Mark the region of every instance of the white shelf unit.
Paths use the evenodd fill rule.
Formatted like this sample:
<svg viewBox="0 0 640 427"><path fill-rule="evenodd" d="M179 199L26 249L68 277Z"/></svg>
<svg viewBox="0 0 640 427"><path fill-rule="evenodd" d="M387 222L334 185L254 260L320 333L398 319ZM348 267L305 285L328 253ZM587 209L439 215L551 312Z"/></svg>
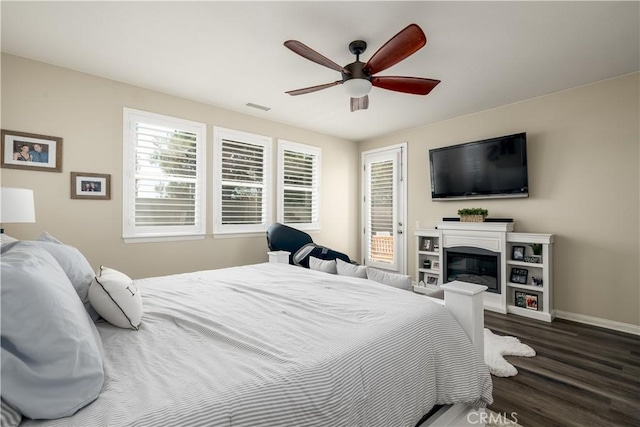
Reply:
<svg viewBox="0 0 640 427"><path fill-rule="evenodd" d="M439 290L439 288L442 283L440 268L433 268L434 262L440 264L440 255L441 251L440 244L440 232L436 229L421 229L414 232L416 243L416 283L413 288L415 292L429 294ZM423 267L425 260L429 260L432 267L428 268ZM434 278L434 283L428 283L429 277Z"/></svg>
<svg viewBox="0 0 640 427"><path fill-rule="evenodd" d="M553 280L552 255L555 236L551 234L509 232L506 237L507 245L507 276L505 281L506 285L506 298L507 312L539 320L551 322L555 316L555 311L553 307ZM519 246L524 247L524 255L529 256L533 254L530 244L542 244L542 255L539 263L527 262L513 259L513 246ZM521 292L525 297L525 307L526 305L526 295L535 296L537 300L536 309L527 308L516 305L516 292ZM511 274L513 268L527 271L527 279L525 284L511 282ZM542 278L542 287L532 284L532 277Z"/></svg>
<svg viewBox="0 0 640 427"><path fill-rule="evenodd" d="M413 288L416 293L430 294L439 290L444 281L444 274L442 273L444 248L467 246L483 248L498 253L500 258L501 280L500 293L484 292L484 307L489 310L505 313L510 313L543 321L551 322L555 316L553 301L553 245L556 237L552 234L528 233L514 232L514 223L478 223L440 222L436 228L415 230L416 256L416 283ZM524 247L523 256L533 255L531 244L542 244L542 253L539 263L513 259L513 246ZM527 270L526 283L516 283L511 281L511 273L514 268ZM438 262L440 269L424 268L423 263L427 258L431 263ZM525 302L524 307L517 306L516 292L522 292ZM526 307L526 295L536 302L535 309ZM531 276L542 278L542 286L537 286L532 283ZM427 277L436 277L433 284L427 284ZM429 241L429 249L424 249L425 239ZM427 286L420 286L421 280Z"/></svg>

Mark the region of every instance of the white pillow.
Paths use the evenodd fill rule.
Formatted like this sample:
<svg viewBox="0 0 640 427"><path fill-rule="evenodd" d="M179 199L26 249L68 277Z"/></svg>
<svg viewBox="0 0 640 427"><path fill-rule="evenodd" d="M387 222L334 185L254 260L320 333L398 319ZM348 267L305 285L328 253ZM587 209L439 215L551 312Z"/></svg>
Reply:
<svg viewBox="0 0 640 427"><path fill-rule="evenodd" d="M142 312L142 302L140 292L134 284L132 279L126 275L116 270L101 266L99 277L95 277L89 289L89 300L94 309L106 320L113 325L122 328L129 328L137 330L141 322Z"/></svg>
<svg viewBox="0 0 640 427"><path fill-rule="evenodd" d="M337 274L337 269L335 260L322 260L318 258L314 257L309 257L309 268L312 270L321 271L327 273L333 274Z"/></svg>
<svg viewBox="0 0 640 427"><path fill-rule="evenodd" d="M336 259L337 274L340 275L354 277L363 278L367 278L366 266L357 265L346 262L340 259Z"/></svg>
<svg viewBox="0 0 640 427"><path fill-rule="evenodd" d="M411 277L407 275L403 275L389 272L377 269L367 266L366 269L368 279L387 285L405 290L411 290Z"/></svg>
<svg viewBox="0 0 640 427"><path fill-rule="evenodd" d="M10 236L9 236L4 233L0 233L0 244L5 244L15 242L19 240L14 238Z"/></svg>
<svg viewBox="0 0 640 427"><path fill-rule="evenodd" d="M43 231L38 237L36 240L41 241L45 241L59 244L63 244L63 242L62 242L50 234L46 231Z"/></svg>
<svg viewBox="0 0 640 427"><path fill-rule="evenodd" d="M2 337L1 355L2 365L2 399L27 417L35 419L52 419L70 416L97 398L102 388L104 380L101 339L99 334L67 276L62 268L51 254L34 242L21 241L3 252L0 266L2 279L1 294Z"/></svg>
<svg viewBox="0 0 640 427"><path fill-rule="evenodd" d="M99 315L90 304L88 294L89 288L95 275L95 273L89 262L77 248L64 244L46 232L43 232L34 243L48 251L57 261L63 269L74 287L89 314L94 322L99 319Z"/></svg>

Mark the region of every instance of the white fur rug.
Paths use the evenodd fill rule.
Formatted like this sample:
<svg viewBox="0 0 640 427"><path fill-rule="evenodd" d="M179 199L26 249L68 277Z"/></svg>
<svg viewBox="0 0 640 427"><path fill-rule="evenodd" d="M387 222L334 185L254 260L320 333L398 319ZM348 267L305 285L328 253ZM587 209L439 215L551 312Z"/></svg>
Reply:
<svg viewBox="0 0 640 427"><path fill-rule="evenodd" d="M495 335L491 330L484 328L484 359L490 370L491 374L501 377L507 377L517 375L517 369L505 360L502 356L506 355L532 357L536 355L535 350L526 344L522 344L518 338L510 336L503 336Z"/></svg>

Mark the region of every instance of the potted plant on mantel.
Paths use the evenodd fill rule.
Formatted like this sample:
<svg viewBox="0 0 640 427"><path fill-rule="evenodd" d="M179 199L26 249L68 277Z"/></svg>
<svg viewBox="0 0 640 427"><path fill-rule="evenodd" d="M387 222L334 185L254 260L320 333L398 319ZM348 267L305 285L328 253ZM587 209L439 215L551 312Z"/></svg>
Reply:
<svg viewBox="0 0 640 427"><path fill-rule="evenodd" d="M480 208L467 208L458 210L458 214L460 217L461 222L483 222L488 215L488 210Z"/></svg>

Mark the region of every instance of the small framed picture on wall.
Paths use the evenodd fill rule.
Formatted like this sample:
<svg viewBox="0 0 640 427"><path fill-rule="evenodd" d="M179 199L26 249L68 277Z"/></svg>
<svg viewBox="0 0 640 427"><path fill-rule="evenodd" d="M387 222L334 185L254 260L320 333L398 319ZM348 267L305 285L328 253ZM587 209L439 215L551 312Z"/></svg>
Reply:
<svg viewBox="0 0 640 427"><path fill-rule="evenodd" d="M71 199L82 199L105 200L110 200L110 174L103 174L76 172L71 172L71 180L70 184L71 190Z"/></svg>

